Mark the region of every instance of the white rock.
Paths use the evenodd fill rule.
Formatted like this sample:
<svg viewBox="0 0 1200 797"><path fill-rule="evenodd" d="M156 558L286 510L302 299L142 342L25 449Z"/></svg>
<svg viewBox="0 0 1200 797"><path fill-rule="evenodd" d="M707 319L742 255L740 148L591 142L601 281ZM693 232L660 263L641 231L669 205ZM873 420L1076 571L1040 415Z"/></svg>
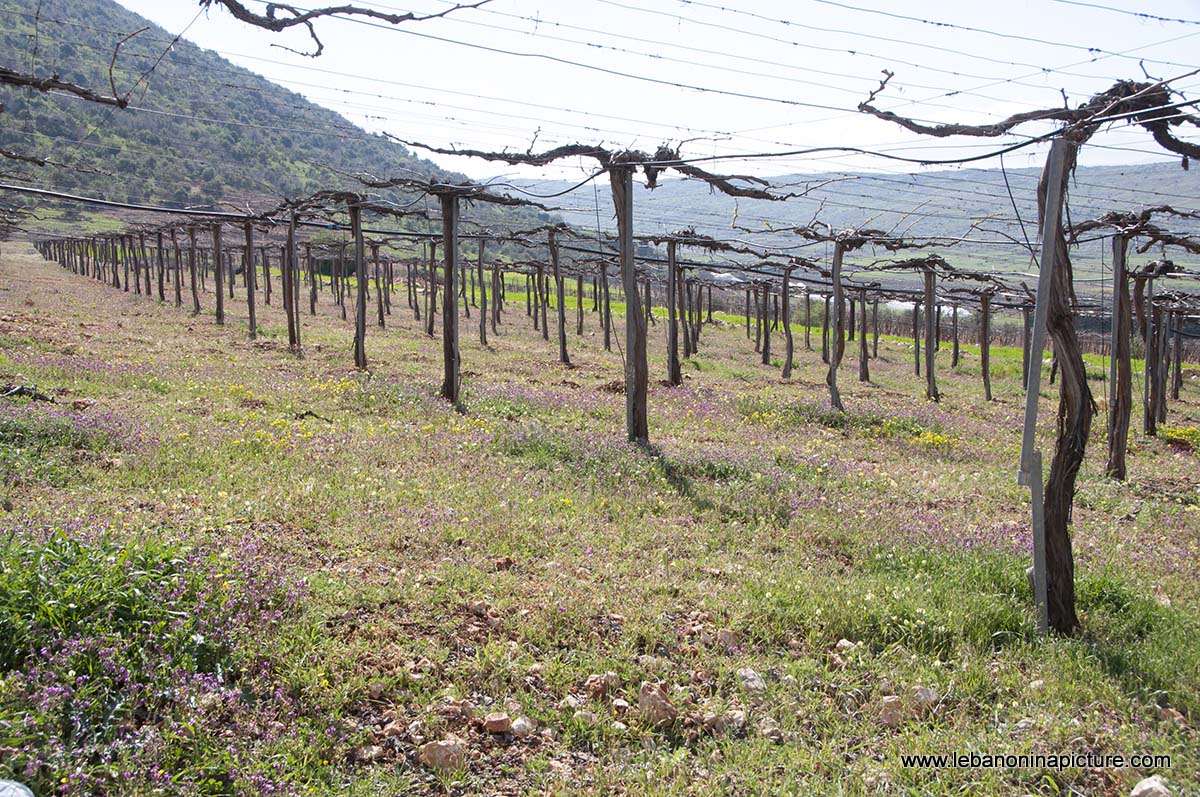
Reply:
<svg viewBox="0 0 1200 797"><path fill-rule="evenodd" d="M739 710L730 710L725 713L723 718L725 723L728 727L739 731L745 728L747 721L747 716L745 711Z"/></svg>
<svg viewBox="0 0 1200 797"><path fill-rule="evenodd" d="M775 721L768 717L759 722L758 729L760 735L778 744L782 743L785 739L785 734Z"/></svg>
<svg viewBox="0 0 1200 797"><path fill-rule="evenodd" d="M855 643L846 639L840 639L835 646L835 650L839 653L845 653L856 647Z"/></svg>
<svg viewBox="0 0 1200 797"><path fill-rule="evenodd" d="M511 731L514 736L518 738L525 738L533 734L536 730L537 726L535 721L528 717L521 716L512 722Z"/></svg>
<svg viewBox="0 0 1200 797"><path fill-rule="evenodd" d="M661 685L655 683L643 682L639 691L638 707L642 715L651 726L658 727L669 725L677 719L678 711L672 703Z"/></svg>
<svg viewBox="0 0 1200 797"><path fill-rule="evenodd" d="M1043 689L1045 685L1044 679L1035 679L1029 683L1030 690L1035 692L1039 691Z"/></svg>
<svg viewBox="0 0 1200 797"><path fill-rule="evenodd" d="M1138 782L1130 793L1130 797L1172 797L1172 792L1166 785L1160 776L1155 775L1144 779Z"/></svg>
<svg viewBox="0 0 1200 797"><path fill-rule="evenodd" d="M429 742L418 748L418 760L421 764L441 772L455 771L463 767L465 758L466 744L460 737L450 735L440 741Z"/></svg>
<svg viewBox="0 0 1200 797"><path fill-rule="evenodd" d="M611 729L616 732L621 733L625 732L627 730L627 726L625 723L618 721L614 721L611 725Z"/></svg>
<svg viewBox="0 0 1200 797"><path fill-rule="evenodd" d="M19 783L8 780L0 780L0 797L34 797L33 792L25 786Z"/></svg>
<svg viewBox="0 0 1200 797"><path fill-rule="evenodd" d="M496 734L507 733L512 730L512 721L508 714L501 712L495 712L485 715L483 721L483 727L487 732Z"/></svg>
<svg viewBox="0 0 1200 797"><path fill-rule="evenodd" d="M737 670L737 674L743 687L748 691L757 692L765 691L767 687L762 675L752 668L746 667Z"/></svg>
<svg viewBox="0 0 1200 797"><path fill-rule="evenodd" d="M585 709L574 712L573 717L574 719L579 722L590 725L595 724L598 720L597 715L591 711L586 709Z"/></svg>
<svg viewBox="0 0 1200 797"><path fill-rule="evenodd" d="M729 629L722 629L717 632L716 640L720 646L727 648L732 648L740 645L740 639L737 632Z"/></svg>
<svg viewBox="0 0 1200 797"><path fill-rule="evenodd" d="M933 709L938 702L939 698L935 691L927 687L916 687L913 691L913 702L915 707L918 712L927 712Z"/></svg>
<svg viewBox="0 0 1200 797"><path fill-rule="evenodd" d="M889 695L882 698L880 706L880 719L881 723L890 728L896 728L902 723L902 698L895 695Z"/></svg>

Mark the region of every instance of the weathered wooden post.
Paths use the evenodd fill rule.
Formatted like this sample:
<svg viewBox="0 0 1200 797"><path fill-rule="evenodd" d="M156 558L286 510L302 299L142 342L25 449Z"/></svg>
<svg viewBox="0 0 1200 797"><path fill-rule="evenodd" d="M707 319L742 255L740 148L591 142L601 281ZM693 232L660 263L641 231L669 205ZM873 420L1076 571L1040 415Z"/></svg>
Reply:
<svg viewBox="0 0 1200 797"><path fill-rule="evenodd" d="M1108 450L1105 471L1109 477L1122 481L1126 478L1126 451L1132 404L1131 330L1132 322L1129 284L1126 264L1128 238L1119 233L1112 237L1113 301L1111 324L1112 346L1110 362L1108 429Z"/></svg>
<svg viewBox="0 0 1200 797"><path fill-rule="evenodd" d="M678 274L678 268L676 263L677 253L677 241L670 238L667 242L667 312L668 316L667 343L668 381L673 386L678 386L682 384L682 378L679 354L679 326L677 314Z"/></svg>
<svg viewBox="0 0 1200 797"><path fill-rule="evenodd" d="M370 243L371 258L373 269L373 275L376 291L376 297L378 324L381 328L385 328L386 324L385 320L383 275L381 273L381 263L379 257L379 244L375 242Z"/></svg>
<svg viewBox="0 0 1200 797"><path fill-rule="evenodd" d="M921 372L920 368L921 356L921 351L920 328L919 322L920 314L920 302L913 302L912 321L914 355L914 374L919 377Z"/></svg>
<svg viewBox="0 0 1200 797"><path fill-rule="evenodd" d="M182 304L181 252L176 230L173 226L170 231L170 235L174 256L174 270L173 277L175 300L175 306L179 308ZM114 275L115 273L115 262L114 264Z"/></svg>
<svg viewBox="0 0 1200 797"><path fill-rule="evenodd" d="M193 304L193 315L198 315L201 311L197 281L196 245L195 226L188 226L189 244L189 275L190 287Z"/></svg>
<svg viewBox="0 0 1200 797"><path fill-rule="evenodd" d="M785 268L782 277L782 287L781 291L783 320L785 340L785 355L782 375L783 379L790 379L793 365L794 347L793 337L791 328L790 285L791 268Z"/></svg>
<svg viewBox="0 0 1200 797"><path fill-rule="evenodd" d="M845 248L844 241L835 239L831 270L831 278L833 290L833 306L831 312L832 329L830 335L830 362L826 380L830 393L831 406L838 411L844 411L837 384L837 370L840 365L844 350L844 339L842 327L844 299L841 272Z"/></svg>
<svg viewBox="0 0 1200 797"><path fill-rule="evenodd" d="M272 288L270 270L270 263L267 248L265 245L261 248L263 283L264 292L263 299L265 305L269 306L271 303Z"/></svg>
<svg viewBox="0 0 1200 797"><path fill-rule="evenodd" d="M443 350L444 376L441 392L442 397L457 406L460 399L460 359L458 333L457 296L454 283L458 256L458 238L459 198L457 193L450 191L439 194L443 220L444 275L443 298Z"/></svg>
<svg viewBox="0 0 1200 797"><path fill-rule="evenodd" d="M878 359L878 354L879 332L878 313L879 301L877 298L872 301L872 357Z"/></svg>
<svg viewBox="0 0 1200 797"><path fill-rule="evenodd" d="M763 338L762 345L762 364L766 365L770 365L770 357L771 329L768 316L771 293L769 284L763 286L762 319Z"/></svg>
<svg viewBox="0 0 1200 797"><path fill-rule="evenodd" d="M223 325L225 320L224 309L223 263L221 235L221 225L219 222L212 225L213 246L212 250L214 273L214 285L216 301L215 314L216 324Z"/></svg>
<svg viewBox="0 0 1200 797"><path fill-rule="evenodd" d="M859 341L860 345L859 362L859 382L869 382L869 374L867 332L867 311L866 288L860 288L859 298L860 310L860 320Z"/></svg>
<svg viewBox="0 0 1200 797"><path fill-rule="evenodd" d="M357 293L355 318L354 351L355 367L364 371L368 365L365 349L366 321L366 309L367 301L366 290L368 281L365 275L365 251L361 219L361 207L355 200L348 204L349 216L354 249L354 263ZM452 291L449 295L453 300Z"/></svg>
<svg viewBox="0 0 1200 797"><path fill-rule="evenodd" d="M991 298L989 294L985 293L980 296L980 348L981 370L986 401L993 401L990 377L990 302Z"/></svg>
<svg viewBox="0 0 1200 797"><path fill-rule="evenodd" d="M551 229L548 235L549 250L551 258L552 274L555 283L556 293L558 338L560 363L569 366L570 362L567 350L566 339L565 293L563 279L560 272L559 249L556 239L556 231Z"/></svg>
<svg viewBox="0 0 1200 797"><path fill-rule="evenodd" d="M806 288L804 292L804 305L805 309L804 322L804 340L805 348L808 352L812 350L811 341L811 298L810 291Z"/></svg>
<svg viewBox="0 0 1200 797"><path fill-rule="evenodd" d="M165 302L165 267L163 240L163 234L160 229L156 233L157 286L158 290L158 297L160 302Z"/></svg>
<svg viewBox="0 0 1200 797"><path fill-rule="evenodd" d="M577 304L576 311L576 334L580 336L583 334L584 310L584 283L582 274L577 272L576 277L576 300Z"/></svg>
<svg viewBox="0 0 1200 797"><path fill-rule="evenodd" d="M244 226L245 240L244 262L246 295L247 299L249 331L249 338L254 341L257 337L257 330L255 300L255 280L253 276L253 227L251 222L247 221Z"/></svg>
<svg viewBox="0 0 1200 797"><path fill-rule="evenodd" d="M829 333L830 311L830 305L831 297L827 295L823 300L822 337L822 362L826 364L830 363L830 337Z"/></svg>
<svg viewBox="0 0 1200 797"><path fill-rule="evenodd" d="M936 276L931 268L926 267L924 271L925 306L926 335L925 348L926 370L926 396L928 400L937 402L941 399L936 384L935 369L935 357L938 346L935 302L936 282Z"/></svg>
<svg viewBox="0 0 1200 797"><path fill-rule="evenodd" d="M626 432L629 440L644 444L648 442L648 371L645 321L641 311L634 257L633 224L633 167L626 165L609 166L609 173L619 232L621 273L626 305L625 391L626 403Z"/></svg>
<svg viewBox="0 0 1200 797"><path fill-rule="evenodd" d="M428 268L429 278L429 287L426 326L426 334L430 337L434 336L436 301L438 286L436 270L436 251L437 243L432 240L429 244L429 264ZM443 319L443 324L447 323L446 319ZM445 225L445 219L442 224Z"/></svg>
<svg viewBox="0 0 1200 797"><path fill-rule="evenodd" d="M610 288L607 269L607 261L602 259L600 266L600 276L602 295L602 311L604 331L603 338L604 347L606 351L611 351L611 333L612 327L610 295Z"/></svg>
<svg viewBox="0 0 1200 797"><path fill-rule="evenodd" d="M952 304L952 316L951 320L952 332L952 347L951 364L952 368L957 367L959 363L960 357L959 324L959 308L958 304Z"/></svg>
<svg viewBox="0 0 1200 797"><path fill-rule="evenodd" d="M477 279L479 294L478 305L480 312L479 328L481 345L487 346L487 327L489 319L487 298L488 287L485 281L485 273L484 262L487 239L482 237L478 240L477 263Z"/></svg>
<svg viewBox="0 0 1200 797"><path fill-rule="evenodd" d="M1174 330L1173 345L1174 349L1172 378L1171 385L1171 399L1179 400L1182 383L1182 367L1181 363L1183 355L1182 338L1182 329L1184 321L1184 313L1180 310L1176 310L1173 315L1174 319Z"/></svg>

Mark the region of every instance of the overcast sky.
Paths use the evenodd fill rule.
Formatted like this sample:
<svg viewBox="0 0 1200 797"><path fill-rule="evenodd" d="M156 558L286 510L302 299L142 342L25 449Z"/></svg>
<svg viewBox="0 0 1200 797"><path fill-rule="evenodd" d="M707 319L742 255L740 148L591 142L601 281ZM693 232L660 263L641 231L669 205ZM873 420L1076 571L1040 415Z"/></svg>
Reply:
<svg viewBox="0 0 1200 797"><path fill-rule="evenodd" d="M221 7L201 14L192 0L120 0L131 10L299 93L370 130L442 146L521 151L578 142L652 150L665 141L679 145L687 156L743 154L835 145L855 146L916 158L954 157L986 152L1013 140L930 139L854 111L888 69L895 74L877 106L926 121L987 123L1021 110L1080 103L1120 78L1145 80L1143 70L1160 79L1186 75L1200 62L1200 2L1097 0L1095 4L1187 20L1169 23L1061 1L895 0L756 0L500 0L441 19L395 26L328 19L316 23L326 51L315 60L272 45L311 50L312 43L301 30L272 34L236 21ZM915 171L918 166L842 154L711 163L715 171L763 174L848 170ZM1097 136L1082 161L1091 164L1169 160L1143 130L1123 125ZM436 156L435 161L476 178L496 176L503 166L469 158ZM559 179L578 177L590 163L564 162L555 167L504 174ZM434 12L452 5L441 0L362 4L383 11ZM1033 147L1005 157L1008 167L1041 165L1045 149ZM1200 98L1200 76L1190 75L1173 84L1189 98ZM1020 130L1031 136L1047 129L1028 125ZM266 4L249 0L248 6L261 13Z"/></svg>

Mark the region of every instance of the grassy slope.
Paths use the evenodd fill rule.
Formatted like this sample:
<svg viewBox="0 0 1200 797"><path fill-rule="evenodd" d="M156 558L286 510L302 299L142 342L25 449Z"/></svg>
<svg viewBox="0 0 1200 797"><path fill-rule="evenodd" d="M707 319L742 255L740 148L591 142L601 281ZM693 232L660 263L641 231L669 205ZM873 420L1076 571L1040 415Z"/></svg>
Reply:
<svg viewBox="0 0 1200 797"><path fill-rule="evenodd" d="M140 641L142 619L156 609L112 573L131 556L153 560L137 574L179 567L190 590L139 586L139 595L164 591L220 645L222 669L196 645L193 626L172 626L165 643L189 673L222 673L220 685L196 676L200 695L156 703L124 723L120 706L96 724L130 777L70 778L76 759L49 741L80 738L57 730L16 732L27 715L54 729L73 711L24 686L35 661L11 651L0 680L0 743L16 776L80 793L150 794L158 767L185 793L262 793L263 778L305 794L454 793L802 793L927 794L1124 794L1145 771L903 769L898 755L919 752L1169 752L1175 767L1159 771L1184 794L1200 789L1197 731L1159 718L1156 703L1195 719L1200 708L1199 498L1195 454L1134 435L1127 486L1104 480L1096 438L1081 476L1074 526L1083 632L1077 639L1035 640L1025 575L1027 516L1014 476L1021 412L1016 351L994 351L997 402L982 403L975 352L941 376L942 404L925 403L904 342L884 339L868 386L855 382L857 345L848 346L842 381L849 417L827 413L820 356L801 351L793 381L760 364L739 327L707 327L682 389L651 386L652 455L622 443L623 399L601 388L620 376L621 355L602 351L595 315L569 343L576 368L564 371L523 314L523 296L513 292L501 332L485 350L463 320L466 413L435 400L442 354L400 307L368 341L371 377L350 370L351 334L323 297L318 318L304 317L305 359L289 357L279 307L259 313L266 335L255 345L245 340L242 303L232 302L229 326L87 282L6 244L0 263L0 384L22 378L67 400L97 401L54 420L43 407L7 402L0 441L6 483L0 613L31 640L55 639L57 591L79 583L104 582L129 610L112 617L70 609L75 637ZM443 707L449 697L470 699L476 719L495 709L530 715L551 733L522 741L490 736ZM467 767L440 777L415 763L414 736L436 738L451 730L468 739ZM636 716L638 685L662 679L683 717L671 730L653 730ZM613 671L621 684L582 717L561 702L592 674ZM733 708L748 712L746 729L713 735L694 721ZM1193 370L1170 423L1196 427L1200 404ZM905 720L894 730L880 723L878 705L889 690L903 697ZM165 728L139 759L121 745L148 726ZM147 667L139 676L173 694L180 680ZM764 676L765 692L747 691L736 671L749 666ZM914 687L936 691L934 710L914 713ZM46 573L45 591L22 592L20 572ZM664 373L661 323L653 332L652 374ZM50 655L36 666L65 678L67 663ZM1049 448L1054 414L1046 401L1041 440ZM22 776L32 753L51 763ZM59 530L83 547L63 554ZM614 696L634 704L628 717L612 707ZM859 645L835 658L842 637Z"/></svg>

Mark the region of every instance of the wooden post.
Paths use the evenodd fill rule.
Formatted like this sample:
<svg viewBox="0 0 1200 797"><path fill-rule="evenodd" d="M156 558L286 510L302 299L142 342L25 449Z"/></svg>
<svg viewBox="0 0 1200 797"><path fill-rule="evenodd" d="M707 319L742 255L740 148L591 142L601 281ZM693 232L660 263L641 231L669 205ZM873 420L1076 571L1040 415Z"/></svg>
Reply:
<svg viewBox="0 0 1200 797"><path fill-rule="evenodd" d="M457 406L460 398L460 362L458 332L457 296L454 284L458 253L458 241L459 199L456 193L444 193L439 196L441 203L443 222L444 272L443 303L443 344L444 378L441 390L441 396Z"/></svg>
<svg viewBox="0 0 1200 797"><path fill-rule="evenodd" d="M492 308L491 329L494 334L498 334L497 329L501 319L501 315L502 303L501 299L502 277L502 272L498 264L494 264L492 270Z"/></svg>
<svg viewBox="0 0 1200 797"><path fill-rule="evenodd" d="M841 270L845 247L841 240L836 240L834 244L831 272L831 279L833 286L833 307L831 311L832 328L830 336L830 362L826 380L829 387L831 406L838 411L844 411L837 384L837 370L840 365L844 349L842 324L844 303Z"/></svg>
<svg viewBox="0 0 1200 797"><path fill-rule="evenodd" d="M831 296L825 296L823 300L822 341L822 362L826 364L830 363L830 337L829 333L830 311L830 306Z"/></svg>
<svg viewBox="0 0 1200 797"><path fill-rule="evenodd" d="M926 269L924 273L925 293L925 310L926 332L925 350L926 368L926 399L937 402L941 399L936 385L935 364L935 357L938 346L937 339L937 328L936 319L938 310L935 306L936 274L930 269Z"/></svg>
<svg viewBox="0 0 1200 797"><path fill-rule="evenodd" d="M426 325L426 334L430 337L434 337L436 300L438 285L436 270L436 251L437 243L432 240L429 244L429 259L428 263L429 285ZM444 317L443 324L449 323ZM442 220L444 228L446 222ZM456 388L455 386L455 396L457 396Z"/></svg>
<svg viewBox="0 0 1200 797"><path fill-rule="evenodd" d="M487 346L487 327L489 319L487 299L488 286L485 281L485 272L484 263L486 243L486 238L480 238L478 242L477 261L477 279L479 294L478 304L479 310L479 328L481 345Z"/></svg>
<svg viewBox="0 0 1200 797"><path fill-rule="evenodd" d="M381 272L381 263L379 257L379 243L372 242L370 245L372 267L376 293L376 297L378 324L381 328L385 328L386 324L385 318L384 299L384 282Z"/></svg>
<svg viewBox="0 0 1200 797"><path fill-rule="evenodd" d="M750 339L751 295L751 288L746 288L745 293L744 318L745 318L745 331L747 339Z"/></svg>
<svg viewBox="0 0 1200 797"><path fill-rule="evenodd" d="M687 303L689 298L684 270L676 263L675 268L676 272L677 310L680 320L680 329L683 339L683 355L685 359L689 358L693 355L692 344L693 337L690 328L691 321Z"/></svg>
<svg viewBox="0 0 1200 797"><path fill-rule="evenodd" d="M214 285L216 301L215 312L215 320L218 325L223 325L225 320L224 307L223 265L221 235L221 223L214 223L212 227L213 246L212 252L214 271Z"/></svg>
<svg viewBox="0 0 1200 797"><path fill-rule="evenodd" d="M576 298L577 302L576 315L576 334L580 336L583 334L584 310L584 279L581 273L576 273Z"/></svg>
<svg viewBox="0 0 1200 797"><path fill-rule="evenodd" d="M365 275L366 264L361 219L361 207L352 201L348 206L354 250L354 264L357 292L355 319L354 348L355 367L364 371L368 365L365 349L367 302L366 290L368 281ZM452 292L449 296L453 298Z"/></svg>
<svg viewBox="0 0 1200 797"><path fill-rule="evenodd" d="M755 331L755 352L762 352L762 343L764 319L764 300L761 294L762 292L760 286L756 285L754 288Z"/></svg>
<svg viewBox="0 0 1200 797"><path fill-rule="evenodd" d="M1110 358L1108 432L1108 452L1105 471L1109 477L1122 481L1126 479L1126 452L1132 404L1132 378L1131 355L1132 316L1129 283L1127 273L1127 255L1128 237L1117 233L1112 239L1113 282L1112 287L1113 302L1111 323L1112 349Z"/></svg>
<svg viewBox="0 0 1200 797"><path fill-rule="evenodd" d="M1174 333L1173 344L1174 348L1172 380L1171 385L1171 399L1179 400L1182 383L1182 368L1181 363L1183 355L1182 338L1182 329L1184 321L1183 311L1177 311L1173 314L1174 320Z"/></svg>
<svg viewBox="0 0 1200 797"><path fill-rule="evenodd" d="M980 298L981 307L980 332L981 370L986 402L993 400L991 388L990 373L990 295L984 293Z"/></svg>
<svg viewBox="0 0 1200 797"><path fill-rule="evenodd" d="M1154 390L1157 381L1156 370L1158 333L1155 325L1154 302L1154 280L1147 277L1146 282L1144 357L1143 403L1144 434L1151 437L1157 436L1157 413L1153 401L1156 397Z"/></svg>
<svg viewBox="0 0 1200 797"><path fill-rule="evenodd" d="M179 308L182 304L182 285L181 262L181 252L177 236L177 232L175 228L171 228L170 235L174 256L174 271L173 278L175 301L175 306ZM114 275L116 272L116 265L114 261Z"/></svg>
<svg viewBox="0 0 1200 797"><path fill-rule="evenodd" d="M670 239L667 243L667 311L668 315L667 340L668 381L673 386L678 386L682 384L682 378L679 354L679 327L677 315L678 269L676 262L677 252L677 241Z"/></svg>
<svg viewBox="0 0 1200 797"><path fill-rule="evenodd" d="M295 284L297 277L295 270L295 214L293 213L288 226L286 242L281 249L281 286L284 294L283 299L287 323L289 346L289 351L295 354L298 350L298 321L296 309L298 296Z"/></svg>
<svg viewBox="0 0 1200 797"><path fill-rule="evenodd" d="M859 341L860 345L859 362L859 382L869 382L869 373L867 333L867 317L866 288L861 288L859 297L860 309L859 315L860 319Z"/></svg>
<svg viewBox="0 0 1200 797"><path fill-rule="evenodd" d="M952 368L958 366L960 358L959 322L959 306L955 303L952 307L952 317L951 321L952 325Z"/></svg>
<svg viewBox="0 0 1200 797"><path fill-rule="evenodd" d="M197 281L196 244L195 231L195 227L189 226L188 230L189 238L189 272L190 286L193 304L193 315L198 315L201 311Z"/></svg>
<svg viewBox="0 0 1200 797"><path fill-rule="evenodd" d="M771 328L768 315L771 295L772 296L769 285L763 285L762 320L763 335L762 348L762 363L765 365L770 365Z"/></svg>
<svg viewBox="0 0 1200 797"><path fill-rule="evenodd" d="M604 330L603 339L604 347L606 351L611 351L611 334L612 326L610 294L610 287L607 269L607 261L602 259L600 267L601 269L600 273L602 297L602 313Z"/></svg>
<svg viewBox="0 0 1200 797"><path fill-rule="evenodd" d="M921 353L919 324L920 306L920 302L914 302L912 313L912 322L914 354L914 372L916 376L920 377L920 369Z"/></svg>
<svg viewBox="0 0 1200 797"><path fill-rule="evenodd" d="M555 282L557 311L559 354L560 363L569 367L570 363L566 342L566 317L564 287L563 279L560 272L559 251L556 239L556 231L552 230L549 233L549 249L551 257L552 275Z"/></svg>
<svg viewBox="0 0 1200 797"><path fill-rule="evenodd" d="M812 351L811 340L811 296L809 291L806 287L804 294L804 306L805 310L804 321L804 338L805 350Z"/></svg>
<svg viewBox="0 0 1200 797"><path fill-rule="evenodd" d="M244 262L244 273L248 312L249 338L254 341L257 337L257 330L255 300L255 281L253 277L253 228L251 222L246 222L244 226L245 241Z"/></svg>
<svg viewBox="0 0 1200 797"><path fill-rule="evenodd" d="M1029 375L1031 363L1031 353L1032 315L1029 306L1027 305L1022 308L1023 321L1022 354L1022 386L1027 385L1029 381ZM1040 373L1041 365L1039 361L1036 365Z"/></svg>
<svg viewBox="0 0 1200 797"><path fill-rule="evenodd" d="M264 296L263 299L265 305L269 306L271 303L271 298L272 290L269 259L266 246L261 248Z"/></svg>
<svg viewBox="0 0 1200 797"><path fill-rule="evenodd" d="M1062 137L1054 139L1039 187L1039 208L1042 224L1042 246L1038 288L1029 355L1029 372L1026 384L1026 410L1018 482L1031 487L1034 560L1034 591L1041 629L1051 627L1062 633L1070 633L1077 625L1073 577L1074 569L1069 527L1075 480L1085 452L1092 419L1093 404L1074 327L1071 268L1061 226L1066 182L1074 164L1079 144ZM1043 496L1039 496L1041 454L1034 449L1041 371L1041 358L1047 332L1051 333L1062 372L1056 448Z"/></svg>
<svg viewBox="0 0 1200 797"><path fill-rule="evenodd" d="M165 266L163 242L163 234L160 229L156 234L157 283L158 291L158 297L160 302L165 302Z"/></svg>
<svg viewBox="0 0 1200 797"><path fill-rule="evenodd" d="M644 444L648 442L648 370L645 320L641 312L634 258L633 223L633 167L618 166L609 168L609 173L619 232L621 273L626 305L625 389L626 407L626 432L629 440Z"/></svg>
<svg viewBox="0 0 1200 797"><path fill-rule="evenodd" d="M785 341L785 355L782 375L783 379L790 379L793 365L794 344L791 326L790 291L790 282L791 268L785 268L783 272L781 293L783 322Z"/></svg>
<svg viewBox="0 0 1200 797"><path fill-rule="evenodd" d="M879 299L874 299L872 303L872 357L878 359L879 330L878 315Z"/></svg>

